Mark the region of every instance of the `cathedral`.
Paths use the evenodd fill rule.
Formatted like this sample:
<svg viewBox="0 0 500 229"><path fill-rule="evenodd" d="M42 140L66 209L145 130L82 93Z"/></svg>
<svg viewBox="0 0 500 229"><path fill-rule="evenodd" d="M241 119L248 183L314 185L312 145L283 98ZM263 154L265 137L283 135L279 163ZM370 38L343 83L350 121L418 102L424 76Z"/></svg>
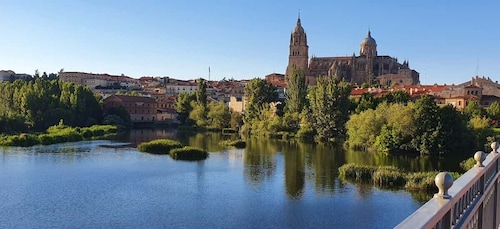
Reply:
<svg viewBox="0 0 500 229"><path fill-rule="evenodd" d="M313 57L309 60L307 38L299 16L295 27L291 34L290 41L290 47L289 60L286 72L287 77L294 67L302 70L305 74L309 84L315 84L316 77L321 76L336 76L346 81L359 85L363 83L372 83L376 82L383 86L390 86L395 84L402 85L410 85L419 84L419 74L417 71L410 69L408 61L404 61L401 65L396 58L377 54L377 45L375 40L371 35L369 30L367 36L361 42L359 55L331 57Z"/></svg>

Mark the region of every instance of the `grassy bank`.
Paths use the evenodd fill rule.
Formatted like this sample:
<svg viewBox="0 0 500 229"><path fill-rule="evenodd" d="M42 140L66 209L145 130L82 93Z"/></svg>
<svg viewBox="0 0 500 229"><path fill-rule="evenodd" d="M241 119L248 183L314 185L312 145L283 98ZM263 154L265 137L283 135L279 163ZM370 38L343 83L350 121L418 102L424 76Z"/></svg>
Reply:
<svg viewBox="0 0 500 229"><path fill-rule="evenodd" d="M139 144L138 146L138 150L142 152L144 152L156 154L169 154L172 149L180 148L184 146L179 142L169 139L158 139L148 142L144 142Z"/></svg>
<svg viewBox="0 0 500 229"><path fill-rule="evenodd" d="M170 152L170 156L174 159L179 160L202 160L207 158L208 156L208 152L199 148L194 147L190 146L184 146L186 147L172 149Z"/></svg>
<svg viewBox="0 0 500 229"><path fill-rule="evenodd" d="M89 127L79 128L81 127L71 127L63 125L50 126L44 133L30 134L24 133L16 135L4 135L0 136L0 146L19 146L26 147L41 144L46 145L65 142L71 142L84 140L101 139L105 139L113 136L117 133L118 127L111 125L96 125Z"/></svg>
<svg viewBox="0 0 500 229"><path fill-rule="evenodd" d="M340 179L371 183L378 186L384 187L399 188L403 187L408 190L437 191L434 181L435 177L439 172L423 172L407 173L395 167L389 166L385 166L381 167L361 165L349 164L345 164L339 168ZM454 172L451 173L454 180L458 179L461 174Z"/></svg>

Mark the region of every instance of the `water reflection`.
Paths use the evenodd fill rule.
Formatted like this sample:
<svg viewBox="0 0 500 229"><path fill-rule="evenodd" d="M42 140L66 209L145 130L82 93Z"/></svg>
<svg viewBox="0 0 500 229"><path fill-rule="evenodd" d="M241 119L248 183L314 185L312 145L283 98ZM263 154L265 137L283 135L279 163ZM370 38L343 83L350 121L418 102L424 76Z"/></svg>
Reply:
<svg viewBox="0 0 500 229"><path fill-rule="evenodd" d="M273 147L269 142L262 142L252 141L251 139L247 139L247 143L244 155L243 156L244 168L243 172L247 181L254 185L258 185L267 179L271 178L274 176L276 169L276 159L277 149Z"/></svg>
<svg viewBox="0 0 500 229"><path fill-rule="evenodd" d="M461 171L458 164L464 158L453 158L425 157L409 155L389 155L356 151L346 151L340 146L310 143L295 142L258 138L248 138L246 148L237 154L230 153L228 163L232 163L236 160L242 160L244 178L251 186L262 186L266 181L274 179L278 176L284 176L284 183L286 195L292 199L302 199L306 183L314 184L314 192L319 195L332 195L336 192L343 193L346 183L337 179L339 166L348 163L377 166L394 166L409 172L426 171ZM159 138L169 138L178 140L184 144L202 148L212 153L222 152L233 152L218 144L222 140L239 138L237 135L224 135L220 133L208 132L201 133L181 132L174 130L151 130L133 130L127 138L134 144ZM354 184L359 197L368 198L371 194L373 186L365 184ZM420 202L428 196L416 193L414 198ZM201 182L204 178L201 172L198 176ZM284 174L275 174L281 170ZM197 166L203 167L203 163ZM282 166L283 168L276 168Z"/></svg>

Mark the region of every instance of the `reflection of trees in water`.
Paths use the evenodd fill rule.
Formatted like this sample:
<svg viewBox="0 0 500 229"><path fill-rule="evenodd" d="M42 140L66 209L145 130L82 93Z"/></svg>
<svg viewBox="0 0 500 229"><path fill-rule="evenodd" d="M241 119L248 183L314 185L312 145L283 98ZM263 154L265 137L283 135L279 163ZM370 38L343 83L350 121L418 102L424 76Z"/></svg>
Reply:
<svg viewBox="0 0 500 229"><path fill-rule="evenodd" d="M244 174L246 178L250 183L255 184L259 184L268 178L273 176L275 172L276 168L276 162L275 155L277 151L274 145L270 142L266 140L261 141L254 139L248 139L243 159L244 163Z"/></svg>
<svg viewBox="0 0 500 229"><path fill-rule="evenodd" d="M373 185L365 183L356 183L355 185L358 196L362 198L363 199L367 199L372 195L372 191Z"/></svg>
<svg viewBox="0 0 500 229"><path fill-rule="evenodd" d="M197 133L193 135L191 135L187 138L187 142L184 144L188 145L201 148L210 152L216 152L223 151L224 147L220 145L219 144L220 141L224 139L224 136L218 132L200 132L202 133Z"/></svg>
<svg viewBox="0 0 500 229"><path fill-rule="evenodd" d="M323 144L314 144L298 143L299 149L300 152L304 152L307 156L306 163L308 167L312 174L312 176L307 175L308 179L313 179L315 185L315 189L317 193L333 193L335 189L335 185L338 174L338 167L344 164L345 159L343 158L342 149L337 147L332 146Z"/></svg>
<svg viewBox="0 0 500 229"><path fill-rule="evenodd" d="M434 194L433 192L419 191L409 191L413 199L417 201L420 205L422 205L427 202L431 199L432 199Z"/></svg>
<svg viewBox="0 0 500 229"><path fill-rule="evenodd" d="M286 192L289 197L295 199L301 199L304 190L305 180L305 151L300 151L296 144L292 144L288 143L290 144L285 144L284 150L283 150L285 162L285 178Z"/></svg>
<svg viewBox="0 0 500 229"><path fill-rule="evenodd" d="M459 157L453 157L441 158L433 156L405 155L387 155L380 153L376 153L361 151L351 151L353 150L344 152L346 163L352 163L360 165L387 166L394 166L408 172L429 171L461 171L459 164L463 159Z"/></svg>
<svg viewBox="0 0 500 229"><path fill-rule="evenodd" d="M129 134L125 136L122 140L130 141L133 146L136 146L142 142L146 142L158 139L162 139L166 138L170 139L174 139L176 138L177 130L175 129L167 129L169 128L161 129L152 129L154 128L149 129L143 128L145 129L134 129L130 130Z"/></svg>

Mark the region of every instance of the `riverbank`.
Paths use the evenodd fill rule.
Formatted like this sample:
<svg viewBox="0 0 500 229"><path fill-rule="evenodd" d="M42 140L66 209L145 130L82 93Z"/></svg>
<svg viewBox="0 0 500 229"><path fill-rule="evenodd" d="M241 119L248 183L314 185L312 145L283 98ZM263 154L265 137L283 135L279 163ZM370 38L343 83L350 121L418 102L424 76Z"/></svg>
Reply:
<svg viewBox="0 0 500 229"><path fill-rule="evenodd" d="M73 142L85 140L107 139L116 135L118 131L117 126L111 125L95 125L88 127L71 127L59 124L48 128L44 133L24 133L12 135L0 135L0 146L17 146L26 147L40 144L45 145L67 142Z"/></svg>

